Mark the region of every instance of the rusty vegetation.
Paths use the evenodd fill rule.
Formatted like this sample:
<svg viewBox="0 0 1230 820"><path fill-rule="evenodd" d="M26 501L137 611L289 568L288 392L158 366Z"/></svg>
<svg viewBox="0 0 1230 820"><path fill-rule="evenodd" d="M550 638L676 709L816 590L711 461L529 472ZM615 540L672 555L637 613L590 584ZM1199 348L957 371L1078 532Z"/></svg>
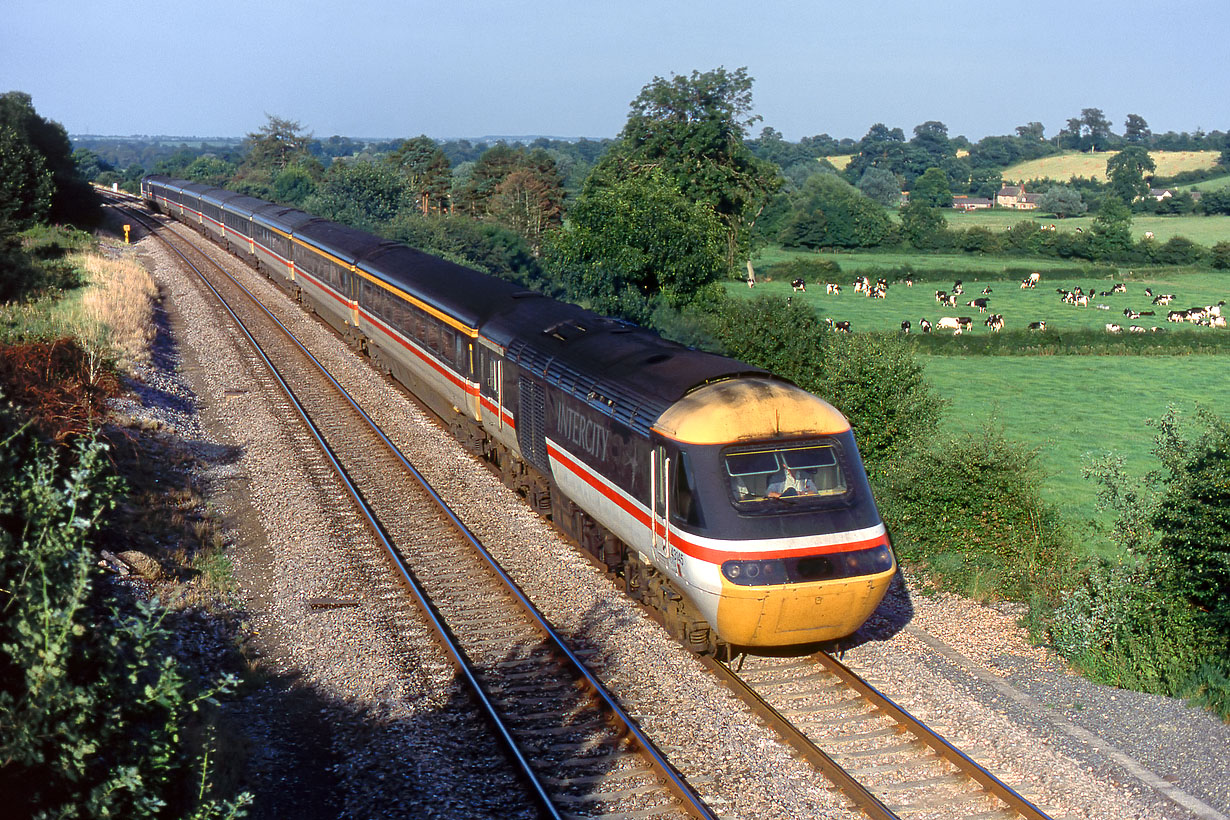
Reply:
<svg viewBox="0 0 1230 820"><path fill-rule="evenodd" d="M36 430L57 443L63 444L90 433L104 417L108 400L119 394L120 381L111 367L99 366L98 359L72 338L62 338L50 342L42 341L0 345L0 391L5 401L22 408Z"/></svg>

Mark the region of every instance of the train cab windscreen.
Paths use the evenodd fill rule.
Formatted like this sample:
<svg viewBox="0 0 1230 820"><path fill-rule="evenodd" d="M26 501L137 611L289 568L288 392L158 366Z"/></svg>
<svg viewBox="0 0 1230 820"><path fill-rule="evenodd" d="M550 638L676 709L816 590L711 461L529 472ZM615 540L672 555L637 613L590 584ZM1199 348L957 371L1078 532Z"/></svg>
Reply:
<svg viewBox="0 0 1230 820"><path fill-rule="evenodd" d="M724 457L725 469L729 478L732 494L737 504L752 504L779 499L790 502L843 495L847 488L836 447L831 444L812 444L801 446L768 448L728 453Z"/></svg>

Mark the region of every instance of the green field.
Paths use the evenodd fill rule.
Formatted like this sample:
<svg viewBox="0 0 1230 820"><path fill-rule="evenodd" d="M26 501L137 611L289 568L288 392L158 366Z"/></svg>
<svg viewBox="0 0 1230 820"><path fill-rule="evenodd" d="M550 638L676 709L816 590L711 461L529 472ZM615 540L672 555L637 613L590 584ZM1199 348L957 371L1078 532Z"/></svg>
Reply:
<svg viewBox="0 0 1230 820"><path fill-rule="evenodd" d="M981 291L989 286L989 312L1003 314L1006 330L1023 330L1033 321L1046 321L1048 331L1103 330L1108 323L1166 327L1168 332L1188 334L1227 334L1228 330L1166 323L1167 307L1153 306L1144 289L1149 286L1156 294L1171 293L1177 295L1172 307L1184 308L1214 304L1222 300L1230 300L1230 275L1214 273L1187 273L1127 282L1127 293L1099 296L1086 308L1063 304L1055 289L1095 288L1098 293L1111 290L1114 279L1052 274L1040 263L1035 267L1043 276L1035 289L1021 289L1019 279L1004 279L1002 273L969 270L962 274L965 292L958 300L958 307L941 307L936 301L935 290L950 290L954 281L920 282L913 287L891 284L886 299L869 299L853 291L851 272L861 268L844 265L839 281L844 291L838 296L825 295L825 288L809 282L805 293L794 293L786 281L765 282L752 289L734 281L726 286L731 294L743 298L768 293L813 307L820 315L841 321L850 321L854 331L899 331L902 321L910 320L916 333L919 320L925 317L933 323L940 317L968 316L974 319L973 334L991 333L982 323L986 317L965 303L982 297ZM1157 315L1128 321L1123 310L1154 311ZM920 257L902 254L896 264L915 263ZM880 260L893 259L897 255L863 254ZM953 256L954 261L975 259L969 256ZM878 267L887 268L892 264L882 261ZM1013 265L1024 266L1028 263L1014 260Z"/></svg>
<svg viewBox="0 0 1230 820"><path fill-rule="evenodd" d="M1039 451L1038 462L1047 476L1043 495L1077 523L1094 518L1096 486L1081 475L1093 458L1112 453L1122 456L1130 474L1139 475L1159 466L1150 453L1157 431L1145 421L1161 417L1172 403L1188 418L1198 402L1224 416L1230 405L1230 380L1225 356L1141 357L1071 356L926 356L922 357L928 378L950 404L944 422L946 429L979 431L989 423L1009 437Z"/></svg>

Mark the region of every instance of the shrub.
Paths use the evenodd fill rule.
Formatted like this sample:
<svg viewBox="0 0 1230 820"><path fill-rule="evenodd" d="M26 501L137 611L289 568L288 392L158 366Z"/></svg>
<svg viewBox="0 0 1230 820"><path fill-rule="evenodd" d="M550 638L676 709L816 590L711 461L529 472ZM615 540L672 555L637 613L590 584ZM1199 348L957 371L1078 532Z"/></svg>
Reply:
<svg viewBox="0 0 1230 820"><path fill-rule="evenodd" d="M73 818L235 817L247 798L224 805L207 792L207 768L185 735L191 717L233 682L198 689L167 649L172 634L160 624L154 604L140 605L134 613L123 614L101 602L93 584L97 573L89 544L101 518L114 504L119 480L107 476L104 446L81 438L70 462L22 434L8 413L0 419L0 588L5 592L0 619L0 788L10 816Z"/></svg>
<svg viewBox="0 0 1230 820"><path fill-rule="evenodd" d="M1227 506L1230 502L1230 426L1212 414L1202 412L1203 428L1197 440L1182 438L1174 409L1152 424L1159 430L1154 451L1164 468L1135 479L1124 474L1120 459L1104 459L1085 471L1098 482L1098 506L1114 513L1114 523L1108 534L1124 555L1116 562L1102 562L1085 571L1052 614L1047 629L1054 647L1092 678L1115 685L1190 699L1230 718L1230 550Z"/></svg>
<svg viewBox="0 0 1230 820"><path fill-rule="evenodd" d="M1055 513L1042 502L1039 492L1041 477L1035 465L1035 454L989 427L975 433L939 438L905 453L877 477L876 488L882 512L892 531L896 548L903 559L928 567L940 585L983 597L994 594L1021 600L1034 591L1052 597L1058 589L1069 550Z"/></svg>
<svg viewBox="0 0 1230 820"><path fill-rule="evenodd" d="M1174 696L1188 688L1194 670L1208 659L1207 648L1213 636L1200 623L1196 612L1186 601L1176 598L1154 564L1136 555L1117 562L1102 562L1085 572L1075 586L1064 593L1050 620L1049 637L1055 649L1093 680L1110 685Z"/></svg>
<svg viewBox="0 0 1230 820"><path fill-rule="evenodd" d="M1158 555L1173 564L1175 591L1203 613L1201 618L1219 634L1230 636L1230 424L1211 413L1201 413L1204 428L1196 440L1183 440L1178 433L1172 409L1158 424L1160 430L1157 452L1167 469L1164 494L1152 520L1160 535ZM1222 647L1230 649L1230 637Z"/></svg>

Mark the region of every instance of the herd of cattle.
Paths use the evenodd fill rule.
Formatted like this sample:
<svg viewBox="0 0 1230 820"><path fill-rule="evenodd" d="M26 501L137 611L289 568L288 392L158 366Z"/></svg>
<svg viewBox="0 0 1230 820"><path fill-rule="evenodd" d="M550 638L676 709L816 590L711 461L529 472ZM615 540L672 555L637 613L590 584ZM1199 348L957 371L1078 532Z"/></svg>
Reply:
<svg viewBox="0 0 1230 820"><path fill-rule="evenodd" d="M1112 310L1109 305L1102 303L1098 299L1127 293L1127 284L1115 282L1110 290L1099 291L1094 287L1056 288L1062 303L1076 307ZM1187 323L1218 328L1227 328L1226 318L1222 316L1222 308L1227 303L1223 300L1215 304L1165 312L1167 323ZM1136 310L1126 307L1122 312L1128 325L1108 321L1104 329L1109 333L1140 333L1165 331L1164 327L1135 324L1137 320L1158 315L1156 310ZM946 330L959 334L972 329L974 318L966 316L943 316L933 322L925 318L919 320L917 327L923 333ZM988 316L982 323L993 332L1001 331L1005 325L1003 314L989 312L992 289L988 286L981 289L980 296L960 303ZM858 276L853 283L853 291L869 298L886 299L890 283L882 278L872 282L867 276ZM957 307L959 299L965 295L962 281L956 281L951 289L935 291L935 302L944 307ZM1169 307L1176 294L1155 294L1147 287L1142 290L1153 306ZM1034 272L1025 277L1019 286L1023 289L1034 289L1041 280L1041 274ZM851 322L825 319L825 323L834 331L851 332ZM839 296L843 290L841 284L825 282L826 295ZM797 277L791 283L794 292L806 292L806 282ZM1030 331L1046 331L1046 321L1039 320L1027 324ZM900 324L902 333L910 333L914 325L908 319ZM901 280L906 287L913 287L914 279Z"/></svg>

